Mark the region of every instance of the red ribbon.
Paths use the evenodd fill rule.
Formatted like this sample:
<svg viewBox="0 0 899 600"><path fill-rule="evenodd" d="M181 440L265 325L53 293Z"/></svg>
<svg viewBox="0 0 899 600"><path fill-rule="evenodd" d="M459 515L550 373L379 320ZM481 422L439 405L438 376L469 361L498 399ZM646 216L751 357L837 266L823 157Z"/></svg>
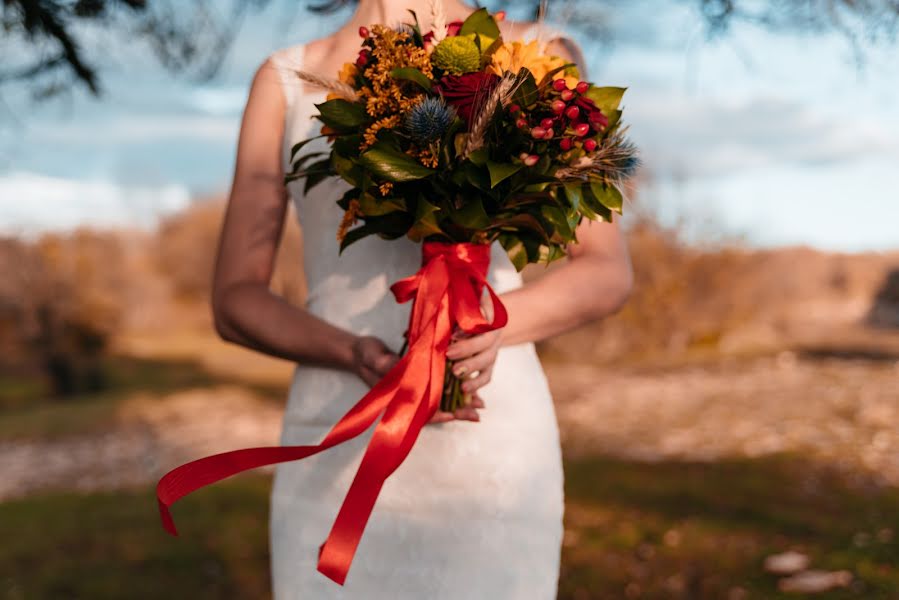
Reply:
<svg viewBox="0 0 899 600"><path fill-rule="evenodd" d="M217 454L182 465L164 475L157 484L157 499L163 527L173 535L178 535L169 508L174 502L196 490L246 470L273 464L301 459L318 453L357 436L366 430L383 414L374 431L353 481L327 538L319 550L318 571L343 586L362 534L383 484L408 455L422 428L439 408L445 372L445 354L455 327L473 335L504 327L508 319L505 308L486 280L491 246L484 244L426 242L423 246L422 268L414 275L397 282L390 288L399 303L414 299L408 334L409 350L385 376L339 420L319 445L263 447L244 449ZM494 312L493 322L489 322L482 316L480 298L485 286L491 296Z"/></svg>

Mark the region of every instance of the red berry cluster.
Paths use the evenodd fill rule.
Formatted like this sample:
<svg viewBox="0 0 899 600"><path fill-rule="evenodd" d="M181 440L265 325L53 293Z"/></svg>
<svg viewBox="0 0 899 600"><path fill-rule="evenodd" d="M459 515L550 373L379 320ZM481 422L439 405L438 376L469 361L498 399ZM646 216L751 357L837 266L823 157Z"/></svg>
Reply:
<svg viewBox="0 0 899 600"><path fill-rule="evenodd" d="M358 56L355 62L356 66L363 67L368 64L370 57L370 49L364 46L359 52ZM369 29L364 26L359 26L358 33L361 38L366 39L369 37L370 33Z"/></svg>
<svg viewBox="0 0 899 600"><path fill-rule="evenodd" d="M586 137L592 132L600 133L608 126L609 120L586 94L590 87L589 83L581 81L573 89L569 88L565 80L560 78L552 82L549 98L549 107L551 114L540 119L535 126L517 105L510 105L510 113L516 117L516 125L519 129L526 130L534 140L547 141L557 139L560 150L567 151L575 147L582 147L587 152L592 152L598 146L595 136ZM534 155L528 155L528 160L522 159L527 164L535 164L538 157Z"/></svg>

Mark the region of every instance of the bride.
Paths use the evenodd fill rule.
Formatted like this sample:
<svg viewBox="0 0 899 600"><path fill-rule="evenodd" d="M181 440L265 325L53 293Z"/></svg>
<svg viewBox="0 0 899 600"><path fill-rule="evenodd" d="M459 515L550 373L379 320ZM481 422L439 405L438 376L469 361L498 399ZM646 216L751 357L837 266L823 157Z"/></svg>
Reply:
<svg viewBox="0 0 899 600"><path fill-rule="evenodd" d="M454 413L436 413L403 464L384 484L343 588L316 571L319 545L325 540L373 430L320 454L277 466L271 499L270 540L273 591L276 600L337 598L518 599L555 598L558 582L563 509L563 479L559 435L550 393L533 343L612 313L626 300L631 284L630 263L618 224L583 221L566 261L525 286L498 243L493 245L489 280L509 311L508 325L500 330L452 342L448 354L475 401ZM290 389L281 436L283 445L314 444L397 361L410 305L395 303L388 286L418 270L421 250L409 240L385 241L373 236L356 243L339 256L335 234L343 212L335 202L347 188L336 178L304 194L301 183L282 184L292 144L317 134L314 103L325 101L325 91L303 85L292 71L300 69L329 76L359 52L359 27L403 21L414 8L427 26L427 0L359 0L354 14L338 31L324 38L275 51L257 70L244 111L233 181L217 257L212 303L216 329L225 340L298 363ZM295 205L302 231L308 296L305 307L292 306L268 290L273 264L289 201ZM582 64L581 54L569 40L558 36L548 42L548 52ZM533 24L500 23L506 40L540 35ZM463 19L475 9L458 0L444 0L448 22ZM306 146L310 152L325 148L321 139Z"/></svg>

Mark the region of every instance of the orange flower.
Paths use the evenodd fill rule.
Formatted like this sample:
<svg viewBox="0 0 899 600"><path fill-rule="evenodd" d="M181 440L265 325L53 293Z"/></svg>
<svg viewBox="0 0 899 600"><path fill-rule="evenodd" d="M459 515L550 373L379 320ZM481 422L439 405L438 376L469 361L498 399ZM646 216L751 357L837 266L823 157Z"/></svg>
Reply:
<svg viewBox="0 0 899 600"><path fill-rule="evenodd" d="M354 86L355 82L355 78L358 72L357 67L352 63L346 62L342 67L338 74L338 79L343 83Z"/></svg>
<svg viewBox="0 0 899 600"><path fill-rule="evenodd" d="M494 52L487 70L501 76L506 71L517 73L520 68L528 68L538 83L549 72L568 63L564 58L543 54L540 50L540 43L536 40L528 42L514 41L505 43ZM561 72L557 77L565 79L566 83L572 88L576 86L579 80L576 69L571 69L572 73Z"/></svg>

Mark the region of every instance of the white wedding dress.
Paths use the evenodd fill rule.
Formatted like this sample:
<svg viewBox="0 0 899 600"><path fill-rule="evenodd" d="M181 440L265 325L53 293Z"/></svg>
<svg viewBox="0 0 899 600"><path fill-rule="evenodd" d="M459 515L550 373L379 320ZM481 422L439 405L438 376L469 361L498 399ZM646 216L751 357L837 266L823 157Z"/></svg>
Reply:
<svg viewBox="0 0 899 600"><path fill-rule="evenodd" d="M273 593L276 600L322 599L537 600L556 598L563 527L563 476L558 428L549 388L532 343L501 348L491 382L481 392L486 404L479 422L458 421L425 426L409 456L384 485L360 543L343 588L316 571L319 545L325 540L359 464L374 427L357 438L304 460L277 465L272 495L270 526ZM339 255L335 234L343 211L334 203L347 188L345 182L329 179L304 196L301 182L291 183L290 190L303 233L309 311L330 322L359 334L378 336L396 351L400 350L411 304L397 304L388 288L392 283L419 270L421 248L407 239L389 241L369 236ZM367 386L354 375L336 370L297 366L284 418L282 445L317 444L340 417L367 392ZM304 87L289 71L303 66L303 44L276 51L271 59L281 71L287 106L284 146L285 169L292 144L319 133L313 103L325 101L324 91ZM493 244L489 281L498 294L521 285L521 279L500 246ZM303 153L327 148L322 138L305 146Z"/></svg>

